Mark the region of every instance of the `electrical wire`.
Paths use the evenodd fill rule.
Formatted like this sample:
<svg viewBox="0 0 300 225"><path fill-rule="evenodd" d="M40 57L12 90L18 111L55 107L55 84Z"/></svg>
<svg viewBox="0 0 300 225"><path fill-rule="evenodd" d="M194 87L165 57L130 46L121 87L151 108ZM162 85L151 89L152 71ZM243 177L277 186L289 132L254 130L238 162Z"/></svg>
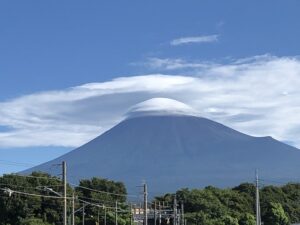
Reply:
<svg viewBox="0 0 300 225"><path fill-rule="evenodd" d="M6 188L0 188L0 190L4 191L8 191L12 193L10 194L14 194L14 193L22 195L37 197L49 198L58 199L64 199L64 197L55 196L43 195L30 193L18 191L13 190L9 189L9 190ZM72 199L69 197L67 197L67 199Z"/></svg>
<svg viewBox="0 0 300 225"><path fill-rule="evenodd" d="M39 179L43 179L54 180L61 181L61 179L57 177L43 177L39 176L27 175L13 174L9 174L5 176L15 176L29 178Z"/></svg>
<svg viewBox="0 0 300 225"><path fill-rule="evenodd" d="M130 213L130 210L125 210L117 207L111 206L107 206L102 204L102 205L97 204L81 200L79 200L79 201L88 205L95 206L99 208L107 209L111 209L115 211L117 208L117 212L120 212L118 213L122 212L126 213Z"/></svg>
<svg viewBox="0 0 300 225"><path fill-rule="evenodd" d="M107 194L116 196L131 197L138 197L137 195L129 194L122 194L114 193L103 191L98 190L82 186L70 183L69 183L71 186L80 188L88 190L99 193Z"/></svg>
<svg viewBox="0 0 300 225"><path fill-rule="evenodd" d="M86 204L98 207L103 208L112 209L116 209L116 207L109 207L102 204L102 205L97 204L82 200L78 199L78 201Z"/></svg>
<svg viewBox="0 0 300 225"><path fill-rule="evenodd" d="M17 185L6 183L0 183L0 186L4 186L15 187L26 189L39 190L43 190L40 188L45 187L61 187L64 185L53 185L41 186L33 187L27 186Z"/></svg>
<svg viewBox="0 0 300 225"><path fill-rule="evenodd" d="M30 187L26 187L18 185L9 184L5 183L0 183L0 186L5 186L19 188L24 188L24 192L26 188L27 189L36 190L43 191L38 187L43 187L44 186ZM103 200L94 198L82 197L77 198L83 201L82 199L85 199L94 201L98 203L105 204L109 203L112 205L114 205L116 203L112 201ZM21 194L35 196L44 197L47 195L42 195L29 193L18 191L12 190L13 193L17 193ZM60 187L63 185L54 185L48 186L47 184L47 187ZM124 206L129 206L129 204L127 203L120 202L117 204L126 205ZM6 190L8 189L2 188L0 188L0 190ZM70 199L73 197L69 196L66 198ZM102 192L102 191L94 190L95 191L103 193ZM56 196L50 196L48 197L52 197L56 198ZM108 194L110 192L105 192L105 194ZM60 199L64 197L59 197ZM113 194L115 193L111 193L109 194Z"/></svg>
<svg viewBox="0 0 300 225"><path fill-rule="evenodd" d="M90 200L94 201L98 203L111 203L109 204L114 205L115 203L115 201L110 201L93 198L83 197L78 197L78 199ZM120 202L117 203L120 204L130 206L126 203Z"/></svg>

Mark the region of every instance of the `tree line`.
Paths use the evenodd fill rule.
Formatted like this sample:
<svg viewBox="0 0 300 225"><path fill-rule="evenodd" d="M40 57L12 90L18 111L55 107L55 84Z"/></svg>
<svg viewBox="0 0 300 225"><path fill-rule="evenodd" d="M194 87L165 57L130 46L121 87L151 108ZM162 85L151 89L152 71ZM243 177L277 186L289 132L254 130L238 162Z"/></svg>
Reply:
<svg viewBox="0 0 300 225"><path fill-rule="evenodd" d="M62 181L58 178L45 173L38 172L34 172L28 176L20 176L12 174L0 176L0 225L57 225L62 224L63 218L63 199L59 196L63 191ZM115 223L113 209L115 201L119 203L118 208L126 208L125 204L127 192L124 183L112 181L106 179L94 178L89 179L84 179L80 181L78 186L85 187L86 189L77 187L73 188L69 185L67 186L68 206L69 217L67 222L71 222L72 200L71 196L76 196L75 205L76 210L82 208L84 202L94 203L93 205L85 204L84 212L86 225L96 225L97 219L98 209L102 216L104 208L95 207L95 205L106 205L107 215L107 224L111 225ZM129 215L121 214L118 219L118 225L125 225L128 221ZM82 224L82 209L75 213L75 224ZM98 190L101 192L96 192L91 190Z"/></svg>
<svg viewBox="0 0 300 225"><path fill-rule="evenodd" d="M256 189L254 184L248 183L243 183L236 187L232 188L222 189L210 186L203 189L189 189L185 188L177 191L176 193L168 194L156 198L157 201L163 201L172 204L174 196L185 205L185 215L188 225L256 225L255 210L255 193ZM265 225L286 225L300 221L300 184L291 183L281 186L266 186L260 189L261 222Z"/></svg>
<svg viewBox="0 0 300 225"><path fill-rule="evenodd" d="M45 173L38 172L34 172L29 176L20 176L12 174L4 175L0 178L0 225L54 225L62 224L63 208L63 202L61 198L57 197L62 191L62 182L57 178ZM188 225L255 225L255 188L254 184L248 183L243 183L236 187L223 189L210 186L202 189L190 189L184 188L179 190L175 193L168 193L162 196L154 197L151 201L159 201L171 206L175 195L178 202L184 204L185 217ZM131 220L129 204L126 203L127 190L124 183L98 178L80 180L78 187L72 187L68 184L67 193L68 196L76 195L75 207L77 211L75 215L76 224L82 224L82 206L84 202L92 202L95 204L86 204L85 209L85 225L95 225L101 217L100 224L103 224L103 215L106 214L106 221L107 225L115 225L115 216L114 209L116 201L119 209L118 221L118 225L129 225ZM285 225L300 222L300 184L296 183L290 183L282 186L265 186L260 189L261 203L261 212L262 220L264 225ZM72 200L68 198L68 209L69 215L71 211ZM95 207L95 205L102 206L104 207Z"/></svg>

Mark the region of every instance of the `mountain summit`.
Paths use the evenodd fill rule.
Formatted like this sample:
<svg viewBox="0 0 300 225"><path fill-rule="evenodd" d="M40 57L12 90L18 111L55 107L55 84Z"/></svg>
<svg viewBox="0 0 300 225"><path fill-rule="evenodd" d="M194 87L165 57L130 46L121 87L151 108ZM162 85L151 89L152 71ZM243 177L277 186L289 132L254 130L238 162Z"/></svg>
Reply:
<svg viewBox="0 0 300 225"><path fill-rule="evenodd" d="M234 130L219 123L198 116L193 109L182 103L169 99L157 98L143 102L132 107L127 114L127 118L117 125L88 143L56 159L33 168L25 172L37 170L44 171L54 174L59 174L58 170L51 165L67 161L69 180L76 182L80 179L96 176L125 182L129 190L136 190L136 186L143 180L147 181L150 191L157 192L173 191L183 187L201 187L209 185L214 185L224 187L238 184L242 182L252 182L254 178L254 172L257 168L263 178L284 181L291 181L300 178L299 173L300 166L299 162L300 156L300 150L280 142L270 137L253 137Z"/></svg>
<svg viewBox="0 0 300 225"><path fill-rule="evenodd" d="M161 115L159 116L166 115L168 116L173 115L192 115L196 116L198 114L197 113L194 109L187 105L181 102L172 99L166 98L153 98L135 105L134 106L130 108L129 112L127 114L127 118L129 118L153 115Z"/></svg>

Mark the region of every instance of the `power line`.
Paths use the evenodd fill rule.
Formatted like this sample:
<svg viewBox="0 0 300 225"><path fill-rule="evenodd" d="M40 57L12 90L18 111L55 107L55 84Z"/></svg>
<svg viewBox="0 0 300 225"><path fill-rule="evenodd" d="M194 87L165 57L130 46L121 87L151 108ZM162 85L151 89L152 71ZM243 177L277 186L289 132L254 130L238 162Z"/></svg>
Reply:
<svg viewBox="0 0 300 225"><path fill-rule="evenodd" d="M0 190L2 190L6 192L8 192L12 194L16 193L17 194L29 196L40 197L47 198L60 199L64 199L64 197L55 196L43 195L30 193L18 191L13 190L6 188L0 188ZM68 199L71 199L69 196Z"/></svg>
<svg viewBox="0 0 300 225"><path fill-rule="evenodd" d="M91 198L85 197L80 196L80 197L77 198L80 199L85 199L94 201L98 203L109 203L114 205L115 203L115 201L111 201L103 200L95 198ZM126 203L118 202L118 204L121 204L127 206L131 205L127 203Z"/></svg>
<svg viewBox="0 0 300 225"><path fill-rule="evenodd" d="M9 189L5 188L0 188L0 190L5 192L7 191L12 193L10 194L18 194L26 196L41 197L45 198L60 199L64 199L64 197L55 196L43 195L31 193L23 192ZM77 199L78 202L81 202L86 203L93 206L101 207L109 209L115 209L115 207L111 207L104 204L98 204L91 202L85 201L81 199ZM119 211L127 212L129 210L123 210L125 209L118 208ZM0 196L7 197L9 198L9 196L4 195L6 194L1 194ZM68 200L72 199L71 197L67 197ZM55 204L50 204L53 205Z"/></svg>
<svg viewBox="0 0 300 225"><path fill-rule="evenodd" d="M79 199L77 200L80 202L85 203L89 205L99 207L99 208L114 209L115 211L115 206L113 207L107 206L103 204L99 205L101 204L97 204L90 202ZM118 211L129 212L120 208L118 208Z"/></svg>
<svg viewBox="0 0 300 225"><path fill-rule="evenodd" d="M45 205L50 207L54 207L58 205L57 203L53 202L44 202L44 201L40 203L43 205ZM1 193L0 192L0 197L7 200L10 199L12 198L7 195L8 194ZM25 197L27 196L21 195L21 197ZM63 214L59 211L58 212L59 214Z"/></svg>
<svg viewBox="0 0 300 225"><path fill-rule="evenodd" d="M38 176L28 175L12 174L9 174L5 176L15 176L29 178L39 179L43 179L54 180L61 181L61 179L57 177L49 177L45 176L45 177Z"/></svg>
<svg viewBox="0 0 300 225"><path fill-rule="evenodd" d="M0 186L4 186L15 187L27 189L36 190L42 190L39 188L41 188L45 186L29 187L19 185L15 185L7 183L0 183ZM111 204L115 204L115 202L114 201L100 200L102 199L93 198L83 197L79 197L79 198L91 200L98 202L105 203L105 204L109 203ZM107 192L97 190L80 186L78 187L83 188L97 192L113 195L117 195L126 196L126 195L119 194ZM61 187L64 185L47 185L45 187ZM129 204L128 203L124 203L120 202L119 204L121 204L129 206ZM23 176L26 177L35 178L39 178L39 177L31 176ZM41 177L41 178L45 178L43 177ZM14 191L15 193L17 192L15 191ZM69 196L68 198L70 198Z"/></svg>
<svg viewBox="0 0 300 225"><path fill-rule="evenodd" d="M36 188L40 188L47 187L47 188L52 187L60 187L64 186L61 184L57 184L59 185L41 185L36 187Z"/></svg>
<svg viewBox="0 0 300 225"><path fill-rule="evenodd" d="M40 186L34 187L21 185L17 185L6 183L0 183L0 186L4 186L17 187L25 189L30 189L39 190L43 190L40 188L47 187L62 187L62 185L54 185Z"/></svg>
<svg viewBox="0 0 300 225"><path fill-rule="evenodd" d="M106 194L118 196L129 197L127 196L131 197L129 196L134 197L138 197L137 195L129 194L122 194L114 193L103 191L98 190L82 186L70 183L69 183L71 186L80 188L88 190L95 192Z"/></svg>

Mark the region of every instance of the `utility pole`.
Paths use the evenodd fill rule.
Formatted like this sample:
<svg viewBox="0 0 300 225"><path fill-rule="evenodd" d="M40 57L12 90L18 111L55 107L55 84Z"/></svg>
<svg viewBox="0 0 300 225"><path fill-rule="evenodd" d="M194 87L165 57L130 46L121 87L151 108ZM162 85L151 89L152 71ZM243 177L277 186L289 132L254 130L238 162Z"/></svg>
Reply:
<svg viewBox="0 0 300 225"><path fill-rule="evenodd" d="M75 195L73 190L72 199L72 225L75 225Z"/></svg>
<svg viewBox="0 0 300 225"><path fill-rule="evenodd" d="M173 214L174 218L173 221L173 225L177 225L177 202L176 195L174 196L173 209Z"/></svg>
<svg viewBox="0 0 300 225"><path fill-rule="evenodd" d="M63 225L67 225L67 180L66 178L67 174L66 170L67 170L66 166L66 162L64 160L62 163L62 167L63 183L64 190L63 193L64 204L63 211Z"/></svg>
<svg viewBox="0 0 300 225"><path fill-rule="evenodd" d="M83 203L82 212L82 225L86 224L85 223L85 203Z"/></svg>
<svg viewBox="0 0 300 225"><path fill-rule="evenodd" d="M159 225L161 225L161 221L162 223L161 219L162 215L161 217L161 204L159 200Z"/></svg>
<svg viewBox="0 0 300 225"><path fill-rule="evenodd" d="M156 209L157 205L156 207L156 200L154 203L154 225L157 225L157 213Z"/></svg>
<svg viewBox="0 0 300 225"><path fill-rule="evenodd" d="M256 225L261 225L260 207L259 189L259 183L258 172L256 169Z"/></svg>
<svg viewBox="0 0 300 225"><path fill-rule="evenodd" d="M117 216L118 216L117 212L118 208L118 201L116 201L115 206L115 225L118 225Z"/></svg>
<svg viewBox="0 0 300 225"><path fill-rule="evenodd" d="M148 202L147 201L147 194L148 196L147 191L147 186L146 181L143 186L144 188L144 225L148 225L148 221L147 206Z"/></svg>
<svg viewBox="0 0 300 225"><path fill-rule="evenodd" d="M101 206L98 206L98 211L97 220L97 222L98 220L97 225L100 225L100 217L99 212L100 214L99 209L100 211L99 207Z"/></svg>
<svg viewBox="0 0 300 225"><path fill-rule="evenodd" d="M104 225L106 225L106 215L107 217L106 212L106 206L104 206Z"/></svg>
<svg viewBox="0 0 300 225"><path fill-rule="evenodd" d="M184 222L185 221L184 214L184 204L182 200L181 202L181 225L185 225Z"/></svg>

